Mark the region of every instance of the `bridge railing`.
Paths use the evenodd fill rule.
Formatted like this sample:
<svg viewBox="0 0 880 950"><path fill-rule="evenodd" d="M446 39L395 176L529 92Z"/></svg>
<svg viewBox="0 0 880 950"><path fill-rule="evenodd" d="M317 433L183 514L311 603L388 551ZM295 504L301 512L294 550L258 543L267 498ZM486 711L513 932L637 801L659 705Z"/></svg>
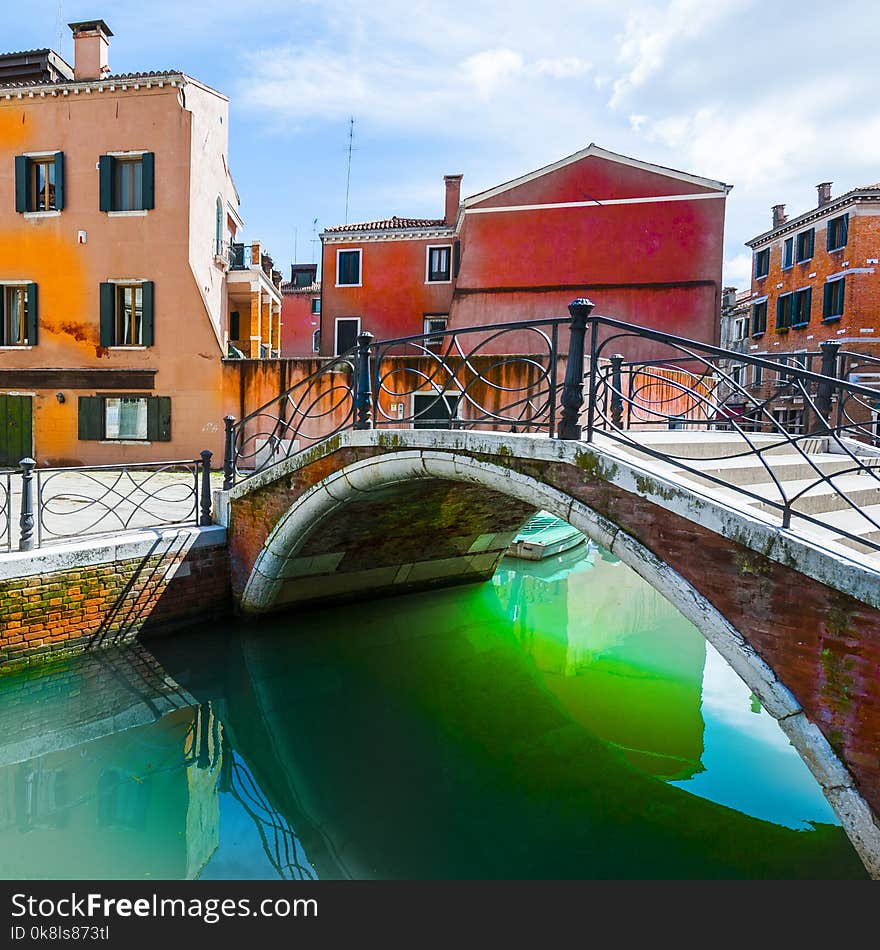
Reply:
<svg viewBox="0 0 880 950"><path fill-rule="evenodd" d="M7 551L11 549L12 539L12 471L3 469L0 473L0 551Z"/></svg>
<svg viewBox="0 0 880 950"><path fill-rule="evenodd" d="M589 442L601 436L667 463L701 483L731 489L748 501L779 513L786 528L794 517L832 531L858 550L880 550L880 453L877 449L876 415L880 405L880 390L853 381L836 343L824 344L820 353L762 357L739 353L600 316L589 319L590 350L586 437ZM642 349L649 340L656 356L649 360L626 360L626 349ZM650 430L680 430L683 435L669 439L645 438ZM697 432L721 431L731 434L724 440L698 439ZM752 460L758 469L745 479L737 476ZM689 442L684 432L696 434Z"/></svg>

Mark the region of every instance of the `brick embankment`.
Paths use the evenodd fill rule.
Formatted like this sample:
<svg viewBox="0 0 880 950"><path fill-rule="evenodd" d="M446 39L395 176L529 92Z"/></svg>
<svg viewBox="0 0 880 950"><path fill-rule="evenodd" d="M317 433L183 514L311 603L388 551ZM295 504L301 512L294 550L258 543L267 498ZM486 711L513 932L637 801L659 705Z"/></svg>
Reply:
<svg viewBox="0 0 880 950"><path fill-rule="evenodd" d="M118 644L137 638L164 634L196 622L217 619L231 612L229 569L225 532L221 527L154 532L0 556L0 671L53 655Z"/></svg>

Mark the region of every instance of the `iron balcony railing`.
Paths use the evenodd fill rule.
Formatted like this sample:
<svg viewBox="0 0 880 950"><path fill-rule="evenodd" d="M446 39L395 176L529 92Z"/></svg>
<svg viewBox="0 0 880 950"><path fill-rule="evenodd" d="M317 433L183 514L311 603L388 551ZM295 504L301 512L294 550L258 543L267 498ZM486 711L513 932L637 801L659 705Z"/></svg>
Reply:
<svg viewBox="0 0 880 950"><path fill-rule="evenodd" d="M877 449L876 414L880 406L880 389L850 380L853 355L827 343L820 354L773 358L753 356L594 314L591 302L579 299L569 306L570 317L467 328L380 341L363 331L355 346L240 421L226 416L225 489L345 429L394 428L460 428L545 433L551 438L593 440L600 438L674 466L698 492L701 486L722 487L779 516L783 527L790 527L793 518L835 531L835 536L857 550L880 550L880 506L870 499L880 486L880 453ZM689 457L683 441L650 446L639 434L661 429L729 432L735 441L716 457ZM759 491L735 479L723 459L741 466L750 458L759 468ZM729 369L731 362L758 370L769 386L756 390ZM851 512L854 524L836 522L815 498L824 492L833 497L835 509ZM792 482L781 475L773 458L782 452L796 457L798 477ZM626 359L626 351L652 354L651 359ZM852 488L852 475L862 475L857 491ZM567 334L567 348L560 348L560 332Z"/></svg>
<svg viewBox="0 0 880 950"><path fill-rule="evenodd" d="M123 531L191 525L204 526L212 524L212 501L210 477L211 452L204 450L199 459L113 465L37 468L34 459L22 459L19 472L0 473L0 533L4 529L2 493L6 492L5 527L7 534L6 549L12 546L11 517L13 489L20 489L18 548L23 551L76 538L113 534Z"/></svg>

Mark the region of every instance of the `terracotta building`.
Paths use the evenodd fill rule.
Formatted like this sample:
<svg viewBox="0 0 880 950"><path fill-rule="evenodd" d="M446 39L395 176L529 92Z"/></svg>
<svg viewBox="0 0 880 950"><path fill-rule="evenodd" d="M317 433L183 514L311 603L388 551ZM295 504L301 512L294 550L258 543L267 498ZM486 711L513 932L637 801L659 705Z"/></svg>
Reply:
<svg viewBox="0 0 880 950"><path fill-rule="evenodd" d="M320 352L321 285L317 278L317 264L293 264L291 268L291 280L281 284L283 299L281 315L282 329L281 347L283 356L315 354Z"/></svg>
<svg viewBox="0 0 880 950"><path fill-rule="evenodd" d="M0 55L0 467L32 454L40 465L194 458L202 448L222 454L223 360L227 353L266 357L280 348L280 278L256 243L240 244L239 200L228 167L228 99L177 69L112 75L107 61L111 32L102 19L72 24L76 60L72 68L52 50Z"/></svg>
<svg viewBox="0 0 880 950"><path fill-rule="evenodd" d="M349 346L362 326L380 338L417 334L445 326L460 327L565 315L567 304L577 296L589 296L602 314L716 343L720 313L723 224L728 184L625 157L594 146L513 180L460 201L461 174L445 176L445 215L435 219L392 218L326 228L323 233L321 352L328 356Z"/></svg>

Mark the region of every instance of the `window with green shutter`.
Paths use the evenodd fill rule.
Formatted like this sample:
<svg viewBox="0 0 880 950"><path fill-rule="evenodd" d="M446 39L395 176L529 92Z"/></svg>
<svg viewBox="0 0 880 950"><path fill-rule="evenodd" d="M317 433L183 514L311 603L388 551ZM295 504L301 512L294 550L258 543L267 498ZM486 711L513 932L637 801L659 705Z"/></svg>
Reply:
<svg viewBox="0 0 880 950"><path fill-rule="evenodd" d="M824 287L823 312L823 321L827 322L839 320L843 316L844 304L845 278L828 281Z"/></svg>
<svg viewBox="0 0 880 950"><path fill-rule="evenodd" d="M792 294L788 293L780 296L777 300L776 323L776 331L787 331L791 325L792 307Z"/></svg>
<svg viewBox="0 0 880 950"><path fill-rule="evenodd" d="M36 283L0 285L0 346L36 346L38 341L38 289Z"/></svg>
<svg viewBox="0 0 880 950"><path fill-rule="evenodd" d="M151 151L129 155L102 155L99 159L99 206L101 211L116 212L150 210L155 207L155 156Z"/></svg>
<svg viewBox="0 0 880 950"><path fill-rule="evenodd" d="M159 442L171 440L171 397L123 395L79 396L78 434L80 440L103 441L134 441Z"/></svg>
<svg viewBox="0 0 880 950"><path fill-rule="evenodd" d="M15 191L16 211L20 213L47 212L61 211L64 206L64 160L63 151L52 154L33 156L17 156L15 160Z"/></svg>
<svg viewBox="0 0 880 950"><path fill-rule="evenodd" d="M827 227L827 250L832 251L842 249L847 244L848 236L848 214L844 214L835 218L829 220Z"/></svg>
<svg viewBox="0 0 880 950"><path fill-rule="evenodd" d="M154 284L151 280L130 283L101 283L99 292L100 314L100 344L105 347L152 346L154 342Z"/></svg>
<svg viewBox="0 0 880 950"><path fill-rule="evenodd" d="M808 325L810 320L811 302L811 288L807 287L796 291L792 296L791 327L802 327Z"/></svg>
<svg viewBox="0 0 880 950"><path fill-rule="evenodd" d="M796 242L796 263L802 263L807 261L813 258L815 230L812 228L797 235Z"/></svg>

